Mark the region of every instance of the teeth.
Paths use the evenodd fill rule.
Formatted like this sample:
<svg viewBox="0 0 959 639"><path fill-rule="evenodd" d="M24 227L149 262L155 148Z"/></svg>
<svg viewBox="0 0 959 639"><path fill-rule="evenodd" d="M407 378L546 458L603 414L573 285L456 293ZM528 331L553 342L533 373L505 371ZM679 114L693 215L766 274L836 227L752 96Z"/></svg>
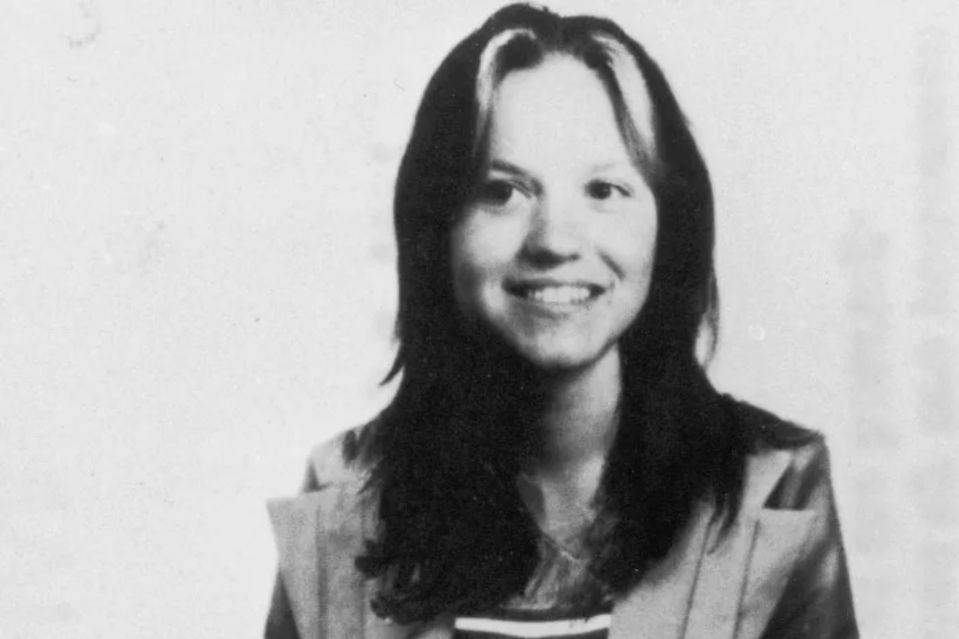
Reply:
<svg viewBox="0 0 959 639"><path fill-rule="evenodd" d="M588 299L591 295L589 288L582 286L551 286L532 289L527 289L524 294L525 298L538 302L548 304L563 304L580 303Z"/></svg>

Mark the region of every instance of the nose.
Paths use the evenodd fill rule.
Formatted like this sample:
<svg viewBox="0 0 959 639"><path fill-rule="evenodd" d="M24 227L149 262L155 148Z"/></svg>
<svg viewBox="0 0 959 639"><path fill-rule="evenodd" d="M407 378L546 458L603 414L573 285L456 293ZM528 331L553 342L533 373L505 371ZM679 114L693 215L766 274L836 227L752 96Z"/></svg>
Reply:
<svg viewBox="0 0 959 639"><path fill-rule="evenodd" d="M543 199L538 204L531 219L523 247L523 256L533 264L541 266L548 266L576 259L581 255L583 237L575 218L575 212L570 204Z"/></svg>

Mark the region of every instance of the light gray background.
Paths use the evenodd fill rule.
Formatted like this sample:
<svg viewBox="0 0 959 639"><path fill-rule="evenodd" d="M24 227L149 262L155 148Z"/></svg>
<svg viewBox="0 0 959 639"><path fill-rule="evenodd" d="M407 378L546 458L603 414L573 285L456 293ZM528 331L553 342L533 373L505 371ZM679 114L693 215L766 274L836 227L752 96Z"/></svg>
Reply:
<svg viewBox="0 0 959 639"><path fill-rule="evenodd" d="M0 633L5 637L259 637L275 559L263 501L295 490L310 445L369 417L389 396L375 385L389 364L395 295L390 205L393 176L420 92L440 57L499 2L260 0L0 0ZM865 637L940 637L959 626L959 446L957 442L957 246L955 157L957 86L955 11L944 1L633 2L550 3L558 9L611 14L640 39L663 66L694 126L715 180L723 330L713 376L718 386L828 434L862 631Z"/></svg>

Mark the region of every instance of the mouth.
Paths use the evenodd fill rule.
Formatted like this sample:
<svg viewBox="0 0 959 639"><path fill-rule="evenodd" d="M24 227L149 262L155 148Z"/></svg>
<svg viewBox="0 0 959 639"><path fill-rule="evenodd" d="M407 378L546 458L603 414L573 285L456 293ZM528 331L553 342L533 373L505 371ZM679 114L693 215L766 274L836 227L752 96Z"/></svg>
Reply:
<svg viewBox="0 0 959 639"><path fill-rule="evenodd" d="M527 301L546 306L574 306L587 304L605 291L604 287L595 284L583 283L526 282L508 284L505 289L512 295Z"/></svg>

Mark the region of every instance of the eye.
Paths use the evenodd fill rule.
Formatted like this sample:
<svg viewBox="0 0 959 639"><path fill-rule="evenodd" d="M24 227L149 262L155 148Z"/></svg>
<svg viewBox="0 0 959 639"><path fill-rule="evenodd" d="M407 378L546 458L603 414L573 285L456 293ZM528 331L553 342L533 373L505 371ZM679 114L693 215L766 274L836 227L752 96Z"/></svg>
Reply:
<svg viewBox="0 0 959 639"><path fill-rule="evenodd" d="M507 181L493 179L481 184L477 192L477 200L481 203L490 206L503 207L507 207L517 194L519 190L515 185Z"/></svg>
<svg viewBox="0 0 959 639"><path fill-rule="evenodd" d="M598 200L608 200L612 198L628 197L629 192L626 188L605 180L592 180L587 184L586 189L587 194L592 198Z"/></svg>

